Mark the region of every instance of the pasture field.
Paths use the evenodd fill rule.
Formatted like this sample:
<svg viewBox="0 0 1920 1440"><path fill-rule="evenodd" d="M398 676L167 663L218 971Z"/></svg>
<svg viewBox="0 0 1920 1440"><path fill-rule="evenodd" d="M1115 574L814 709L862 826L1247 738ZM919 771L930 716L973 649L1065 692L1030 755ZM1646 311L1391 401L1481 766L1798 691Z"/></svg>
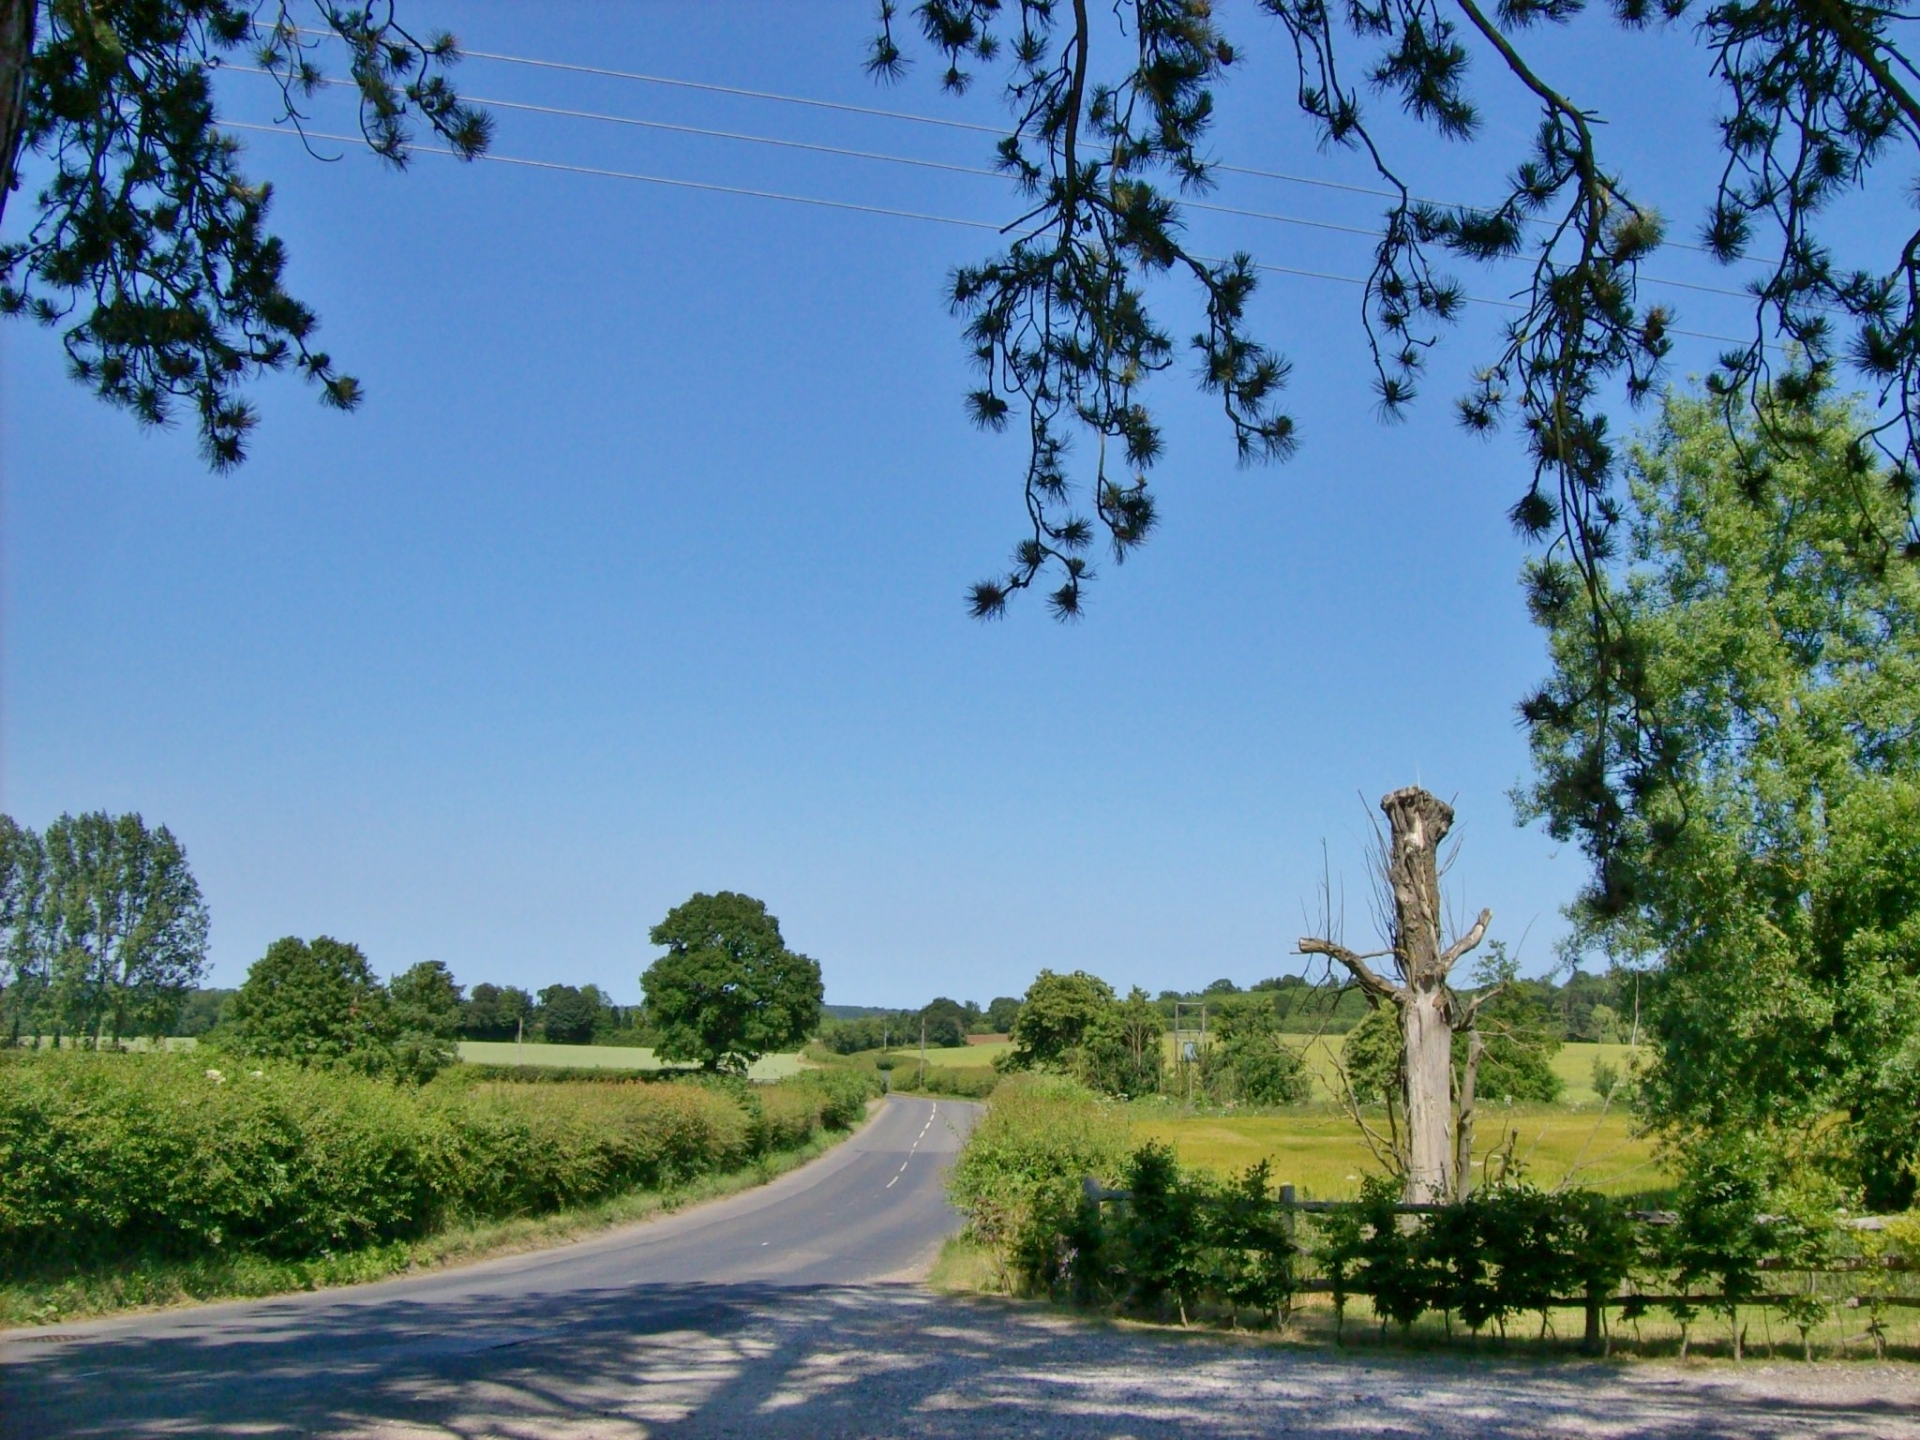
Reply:
<svg viewBox="0 0 1920 1440"><path fill-rule="evenodd" d="M551 1067L654 1071L676 1067L660 1060L649 1047L570 1045L462 1040L458 1047L460 1059L470 1063L507 1066L519 1065ZM773 1081L795 1075L807 1067L797 1053L765 1055L749 1069L749 1078L758 1081Z"/></svg>
<svg viewBox="0 0 1920 1440"><path fill-rule="evenodd" d="M1163 1104L1145 1102L1126 1107L1134 1139L1170 1142L1182 1162L1223 1175L1237 1174L1263 1158L1270 1160L1273 1182L1296 1184L1304 1198L1348 1199L1357 1196L1360 1176L1379 1169L1348 1115L1328 1105L1247 1115L1183 1114ZM1513 1134L1513 1153L1522 1176L1550 1188L1571 1176L1576 1183L1605 1193L1625 1195L1665 1188L1669 1181L1657 1165L1651 1141L1634 1135L1627 1115L1555 1106L1487 1106L1479 1110L1475 1169Z"/></svg>
<svg viewBox="0 0 1920 1440"><path fill-rule="evenodd" d="M1567 1043L1552 1057L1552 1067L1566 1084L1562 1104L1572 1107L1596 1107L1600 1098L1592 1086L1594 1063L1599 1059L1613 1066L1624 1079L1630 1073L1632 1048L1625 1044ZM1304 1049L1304 1059L1315 1081L1314 1099L1323 1103L1337 1100L1337 1059L1343 1035L1314 1037L1287 1036L1287 1043ZM1012 1049L1011 1042L1000 1041L954 1048L928 1048L927 1064L945 1069L986 1068ZM916 1046L885 1051L897 1068L917 1064L920 1056ZM619 1052L607 1046L604 1053L651 1056L651 1052ZM1170 1034L1166 1040L1168 1061L1173 1060L1173 1039ZM631 1058L610 1062L573 1062L635 1065ZM1168 1071L1170 1083L1178 1073L1170 1063ZM541 1047L573 1050L597 1047ZM467 1041L462 1048L463 1058L478 1058L466 1055ZM877 1056L877 1052L864 1052L862 1058ZM650 1062L637 1068L654 1068ZM530 1063L562 1063L544 1060Z"/></svg>
<svg viewBox="0 0 1920 1440"><path fill-rule="evenodd" d="M1600 1099L1592 1084L1595 1060L1612 1065L1624 1080L1630 1075L1633 1046L1569 1041L1551 1058L1552 1069L1566 1083L1561 1103L1571 1107L1596 1106ZM1337 1099L1337 1059L1344 1036L1331 1035L1320 1037L1287 1037L1289 1044L1299 1045L1305 1038L1303 1057L1315 1083L1314 1100L1329 1102Z"/></svg>
<svg viewBox="0 0 1920 1440"><path fill-rule="evenodd" d="M926 1059L929 1066L950 1069L991 1067L997 1057L1011 1051L1011 1041L996 1041L959 1047L927 1048ZM917 1046L901 1048L897 1047L885 1052L894 1061L896 1068L919 1064L920 1052Z"/></svg>

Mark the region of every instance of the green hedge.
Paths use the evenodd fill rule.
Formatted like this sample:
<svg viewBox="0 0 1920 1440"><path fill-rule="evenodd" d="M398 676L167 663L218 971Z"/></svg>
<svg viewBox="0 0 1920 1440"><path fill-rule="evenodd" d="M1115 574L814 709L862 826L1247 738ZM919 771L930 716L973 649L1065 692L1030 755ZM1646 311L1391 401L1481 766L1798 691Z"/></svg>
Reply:
<svg viewBox="0 0 1920 1440"><path fill-rule="evenodd" d="M186 1257L237 1250L296 1260L426 1234L447 1221L538 1214L636 1189L660 1189L803 1144L823 1128L844 1128L859 1118L870 1090L860 1075L805 1075L767 1087L725 1082L515 1084L464 1079L413 1089L335 1071L219 1065L189 1057L69 1053L8 1054L0 1062L0 1262L12 1270L50 1260L87 1262L139 1253Z"/></svg>
<svg viewBox="0 0 1920 1440"><path fill-rule="evenodd" d="M1165 1144L1129 1145L1123 1119L1099 1097L1071 1082L1018 1076L1006 1082L956 1160L949 1186L975 1240L989 1248L1009 1289L1041 1291L1154 1315L1204 1310L1236 1320L1248 1311L1278 1324L1303 1291L1330 1292L1341 1318L1350 1299L1365 1298L1379 1322L1409 1328L1424 1313L1447 1315L1473 1333L1569 1305L1590 1310L1596 1330L1607 1308L1629 1320L1658 1308L1686 1329L1702 1313L1728 1319L1740 1354L1738 1312L1754 1305L1780 1316L1805 1337L1843 1306L1880 1345L1886 1306L1914 1299L1913 1270L1920 1262L1920 1212L1865 1231L1848 1226L1829 1185L1769 1177L1758 1151L1735 1141L1696 1146L1667 1212L1644 1215L1591 1190L1546 1191L1519 1181L1481 1189L1463 1204L1407 1210L1390 1180L1370 1177L1358 1202L1301 1208L1281 1199L1266 1161L1227 1181L1181 1165ZM1119 1188L1098 1196L1082 1188L1087 1177Z"/></svg>

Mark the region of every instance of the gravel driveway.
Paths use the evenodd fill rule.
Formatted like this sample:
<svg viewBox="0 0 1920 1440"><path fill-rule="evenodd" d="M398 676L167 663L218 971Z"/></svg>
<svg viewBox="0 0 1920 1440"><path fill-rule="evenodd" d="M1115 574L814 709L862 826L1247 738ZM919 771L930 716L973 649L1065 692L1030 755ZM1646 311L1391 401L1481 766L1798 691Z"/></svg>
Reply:
<svg viewBox="0 0 1920 1440"><path fill-rule="evenodd" d="M359 1382L293 1335L252 1342L228 1356L200 1353L184 1368L179 1351L115 1356L119 1400L82 1367L63 1371L79 1394L0 1392L12 1433L457 1437L461 1440L641 1440L645 1437L1082 1437L1394 1436L1399 1437L1767 1437L1920 1437L1920 1368L1858 1363L1671 1366L1553 1361L1502 1362L1463 1356L1336 1355L1200 1334L1103 1327L1029 1307L941 1297L913 1284L808 1287L675 1286L658 1308L588 1303L567 1323L530 1328L508 1316L475 1315L460 1333L392 1331ZM146 1385L172 1388L172 1423L128 1423ZM69 1423L37 1431L29 1408L40 1398Z"/></svg>

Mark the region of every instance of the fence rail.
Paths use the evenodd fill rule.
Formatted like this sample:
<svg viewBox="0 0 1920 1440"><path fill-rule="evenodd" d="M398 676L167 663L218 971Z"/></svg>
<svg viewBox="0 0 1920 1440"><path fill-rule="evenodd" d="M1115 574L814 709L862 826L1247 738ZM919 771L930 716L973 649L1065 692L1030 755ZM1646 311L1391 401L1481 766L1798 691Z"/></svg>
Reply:
<svg viewBox="0 0 1920 1440"><path fill-rule="evenodd" d="M1584 1346L1596 1352L1604 1348L1604 1312L1631 1307L1692 1308L1700 1311L1726 1306L1792 1307L1807 1302L1808 1292L1751 1292L1730 1301L1727 1293L1660 1293L1644 1291L1623 1279L1618 1286L1596 1286L1576 1296L1541 1297L1533 1308L1582 1310L1585 1318ZM1359 1201L1299 1199L1295 1185L1282 1184L1271 1204L1284 1215L1290 1247L1294 1215L1334 1215L1364 1209L1375 1215L1434 1216L1462 1210L1461 1204L1404 1202L1389 1204ZM1900 1255L1828 1256L1821 1263L1811 1264L1778 1255L1754 1258L1751 1272L1804 1274L1846 1276L1913 1272L1917 1266ZM1920 1296L1877 1292L1819 1297L1823 1302L1847 1309L1920 1308ZM1315 1295L1367 1293L1358 1285L1331 1279L1294 1277L1290 1293ZM1134 1191L1109 1187L1088 1175L1081 1184L1085 1199L1095 1206L1133 1203ZM1835 1228L1861 1234L1882 1232L1900 1216L1833 1216ZM1644 1209L1619 1212L1625 1219L1640 1226L1662 1229L1680 1224L1683 1216L1673 1211ZM1792 1217L1762 1214L1752 1217L1754 1226L1788 1223Z"/></svg>

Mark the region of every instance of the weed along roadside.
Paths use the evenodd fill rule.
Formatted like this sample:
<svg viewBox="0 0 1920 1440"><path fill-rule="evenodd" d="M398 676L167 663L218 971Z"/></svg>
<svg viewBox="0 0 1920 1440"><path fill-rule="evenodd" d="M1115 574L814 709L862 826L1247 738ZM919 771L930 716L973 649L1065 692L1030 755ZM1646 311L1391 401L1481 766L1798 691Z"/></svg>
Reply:
<svg viewBox="0 0 1920 1440"><path fill-rule="evenodd" d="M0 1174L0 1324L40 1323L128 1308L317 1288L544 1244L762 1182L826 1150L863 1122L876 1087L854 1072L809 1072L771 1084L692 1076L647 1080L614 1075L538 1083L484 1078L456 1065L427 1085L410 1088L344 1072L269 1064L227 1071L186 1056L0 1051L0 1141L9 1162Z"/></svg>
<svg viewBox="0 0 1920 1440"><path fill-rule="evenodd" d="M1167 1140L1134 1134L1122 1108L1061 1077L1023 1076L1006 1079L954 1165L951 1192L968 1219L934 1276L942 1286L1048 1299L1090 1311L1154 1322L1266 1330L1289 1339L1340 1344L1443 1344L1619 1355L1920 1358L1920 1216L1852 1216L1825 1204L1769 1193L1746 1156L1722 1154L1682 1175L1658 1208L1580 1188L1546 1189L1516 1177L1480 1187L1462 1203L1408 1204L1385 1176L1363 1179L1358 1199L1313 1199L1261 1160L1227 1177L1180 1162Z"/></svg>

